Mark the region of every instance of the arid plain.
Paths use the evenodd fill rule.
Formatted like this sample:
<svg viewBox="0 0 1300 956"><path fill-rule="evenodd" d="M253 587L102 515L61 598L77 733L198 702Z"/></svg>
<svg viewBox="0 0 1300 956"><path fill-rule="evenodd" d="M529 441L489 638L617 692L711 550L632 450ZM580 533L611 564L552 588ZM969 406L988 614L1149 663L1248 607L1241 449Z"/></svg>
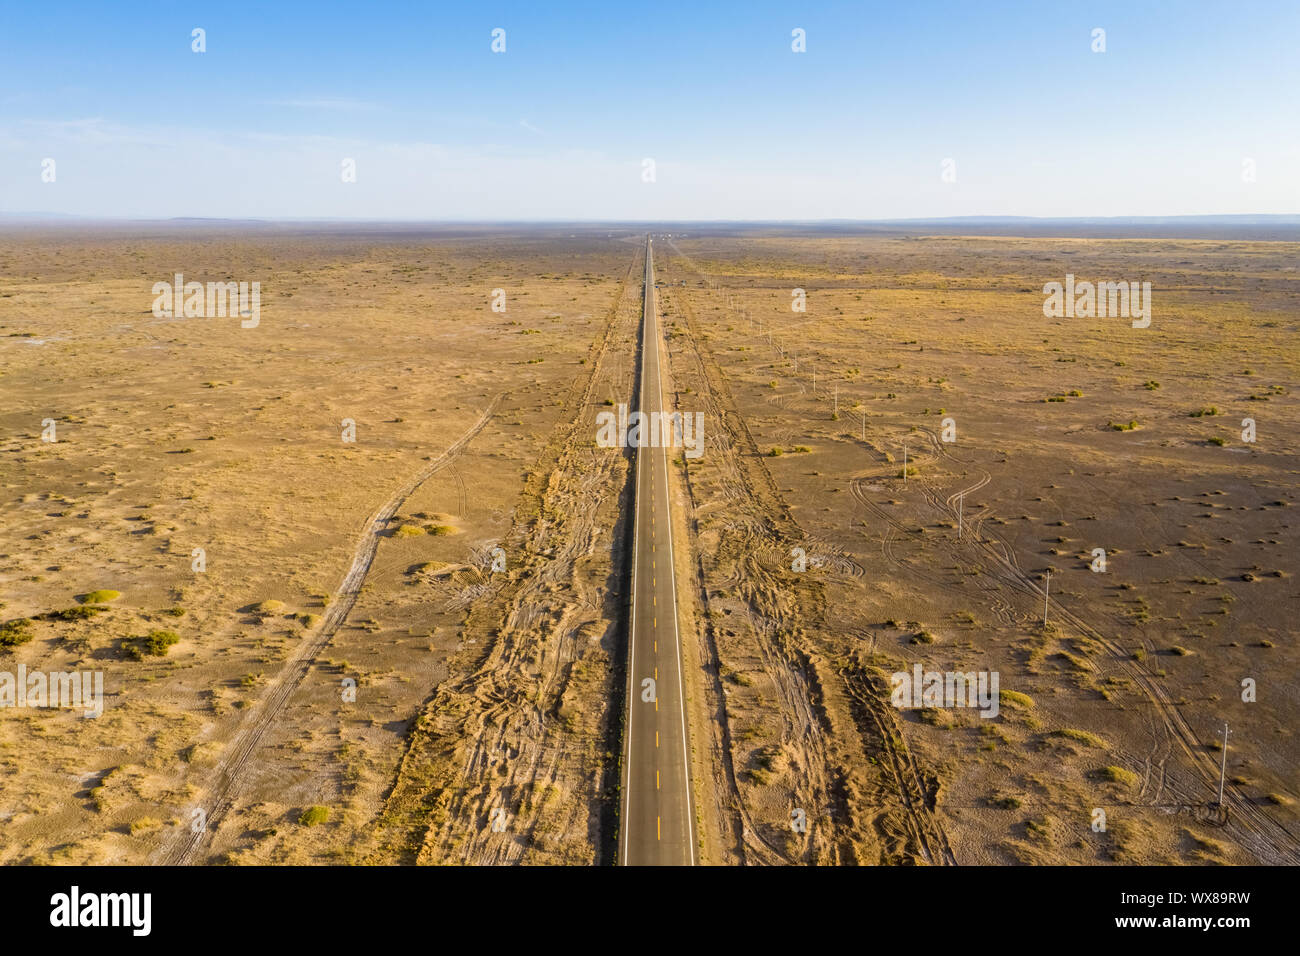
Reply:
<svg viewBox="0 0 1300 956"><path fill-rule="evenodd" d="M595 443L597 413L632 399L646 231L654 231L668 405L704 415L705 453L672 460L682 633L700 861L712 863L1300 863L1296 562L1298 242L1239 239L980 236L727 229L282 227L195 223L79 230L28 227L0 233L0 578L1 670L103 671L104 713L0 708L0 863L610 863L617 837L631 457ZM260 281L261 319L156 317L151 286L180 272L197 281ZM924 669L999 674L1000 712L891 706L890 675ZM1151 319L1045 317L1043 285L1081 280L1151 282ZM1230 724L1224 814L1216 808L1223 722Z"/></svg>

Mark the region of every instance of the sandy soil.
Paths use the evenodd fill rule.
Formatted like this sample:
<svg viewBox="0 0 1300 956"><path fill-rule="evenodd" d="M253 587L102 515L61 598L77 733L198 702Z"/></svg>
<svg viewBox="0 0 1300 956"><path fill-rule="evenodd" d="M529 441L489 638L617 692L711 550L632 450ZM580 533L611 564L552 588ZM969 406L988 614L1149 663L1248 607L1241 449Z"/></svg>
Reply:
<svg viewBox="0 0 1300 956"><path fill-rule="evenodd" d="M595 446L596 415L632 394L644 236L625 229L336 229L173 224L0 234L0 542L0 671L100 669L107 696L102 717L51 709L0 709L0 863L611 863L617 838L630 474L627 453ZM705 455L671 460L701 860L725 864L1299 863L1295 521L1298 244L1274 241L816 234L718 230L656 244L668 399L705 417ZM1071 272L1083 280L1150 280L1155 314L1146 330L1121 319L1044 318L1042 286ZM996 719L961 707L894 708L889 676L919 663L927 670L997 671L1003 693ZM178 272L200 281L261 281L262 320L155 318L150 287ZM1223 721L1231 724L1225 826L1213 812ZM178 637L159 657L141 651L157 630ZM790 311L794 288L807 291L807 312ZM1256 420L1258 441L1241 440L1244 417Z"/></svg>
<svg viewBox="0 0 1300 956"><path fill-rule="evenodd" d="M696 533L705 646L724 676L716 748L734 821L734 855L754 859L883 862L1297 862L1295 667L1295 469L1296 295L1295 244L1163 240L716 238L677 240L662 266L681 404L705 408L717 426L706 457L685 467ZM1042 287L1070 271L1082 278L1152 280L1156 306L1151 328L1135 330L1127 319L1044 319ZM921 662L927 670L998 671L1005 701L992 721L970 710L891 708L888 676ZM1220 754L1215 737L1230 722L1226 827L1203 806L1216 798ZM798 840L787 825L790 807L813 807L808 835ZM791 547L807 551L809 571L791 572ZM791 313L792 288L807 290L807 313ZM1260 440L1243 443L1240 421L1254 417ZM1044 574L1052 573L1049 624L1043 627ZM1258 702L1242 702L1243 679L1257 681ZM1106 572L1091 572L1094 547L1106 549ZM955 422L956 442L942 442L944 418ZM1095 808L1107 812L1106 830L1093 831ZM904 443L913 472L901 480Z"/></svg>

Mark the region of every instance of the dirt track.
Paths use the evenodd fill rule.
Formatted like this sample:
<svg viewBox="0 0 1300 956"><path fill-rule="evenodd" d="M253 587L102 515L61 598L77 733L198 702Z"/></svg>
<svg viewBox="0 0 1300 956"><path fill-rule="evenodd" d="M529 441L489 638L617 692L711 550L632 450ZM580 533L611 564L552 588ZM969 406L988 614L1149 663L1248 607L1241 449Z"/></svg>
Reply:
<svg viewBox="0 0 1300 956"><path fill-rule="evenodd" d="M557 431L527 479L516 522L504 544L510 565L502 580L475 601L462 630L462 651L450 677L437 688L412 734L383 811L376 860L425 863L507 864L526 862L592 863L611 851L614 828L610 810L616 803L617 740L623 627L619 592L607 575L619 564L622 505L629 471L625 456L592 446L596 399L624 400L639 308L639 284L633 281L641 260L637 250L610 308L604 330L564 403L567 426Z"/></svg>
<svg viewBox="0 0 1300 956"><path fill-rule="evenodd" d="M325 648L353 608L373 562L380 540L390 529L389 524L402 505L423 483L453 462L458 454L488 423L499 400L499 395L456 442L391 496L367 522L358 542L352 563L318 629L303 643L286 663L272 686L257 704L218 763L214 771L215 781L199 806L206 825L182 827L172 842L160 851L158 862L167 865L182 865L196 862L206 841L220 826L238 791L245 768L256 752L260 742L309 672L315 659Z"/></svg>

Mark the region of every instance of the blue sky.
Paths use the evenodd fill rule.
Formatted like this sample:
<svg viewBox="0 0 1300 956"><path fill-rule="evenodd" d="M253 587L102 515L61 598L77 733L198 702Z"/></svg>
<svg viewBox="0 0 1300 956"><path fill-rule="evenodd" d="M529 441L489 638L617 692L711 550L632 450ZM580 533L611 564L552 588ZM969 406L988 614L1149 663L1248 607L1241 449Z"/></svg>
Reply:
<svg viewBox="0 0 1300 956"><path fill-rule="evenodd" d="M0 10L0 213L41 211L94 216L328 217L432 219L793 219L1011 215L1057 216L1300 213L1300 4L1293 1L1039 3L691 3L357 4L9 3ZM491 53L491 30L506 29L506 53ZM807 53L791 52L792 29L806 30ZM194 27L206 29L206 53L190 51ZM1095 27L1106 29L1106 52L1090 50ZM340 181L345 157L356 162L356 183ZM55 160L55 182L42 182L42 160ZM955 161L955 182L941 179L944 159ZM655 182L642 182L646 158L655 161ZM1242 181L1247 159L1254 161L1255 181Z"/></svg>

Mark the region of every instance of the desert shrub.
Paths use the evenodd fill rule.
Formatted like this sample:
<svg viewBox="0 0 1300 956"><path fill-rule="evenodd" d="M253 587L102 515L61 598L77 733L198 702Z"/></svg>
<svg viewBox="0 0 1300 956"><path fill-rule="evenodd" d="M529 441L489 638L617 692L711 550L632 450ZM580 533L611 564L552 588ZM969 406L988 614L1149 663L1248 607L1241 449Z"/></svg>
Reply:
<svg viewBox="0 0 1300 956"><path fill-rule="evenodd" d="M14 647L27 643L35 636L31 633L31 620L26 618L18 618L0 624L0 646L7 647Z"/></svg>
<svg viewBox="0 0 1300 956"><path fill-rule="evenodd" d="M329 816L329 812L328 808L317 805L304 810L298 820L299 823L307 826L311 826L323 823L327 821Z"/></svg>
<svg viewBox="0 0 1300 956"><path fill-rule="evenodd" d="M121 596L120 592L113 590L104 589L92 591L78 598L82 604L100 604L110 602L115 600Z"/></svg>
<svg viewBox="0 0 1300 956"><path fill-rule="evenodd" d="M1139 781L1138 775L1124 768L1112 765L1101 769L1098 773L1100 777L1104 780L1132 787L1137 785Z"/></svg>
<svg viewBox="0 0 1300 956"><path fill-rule="evenodd" d="M1106 745L1105 741L1095 735L1085 731L1069 728L1052 732L1052 736L1067 739L1095 747L1104 749Z"/></svg>
<svg viewBox="0 0 1300 956"><path fill-rule="evenodd" d="M1008 705L1016 709L1030 708L1035 706L1035 702L1029 695L1018 692L1005 690L1001 690L999 695L1001 704L1005 706Z"/></svg>
<svg viewBox="0 0 1300 956"><path fill-rule="evenodd" d="M59 611L47 613L44 617L53 620L69 621L90 619L108 610L109 609L99 606L81 605Z"/></svg>
<svg viewBox="0 0 1300 956"><path fill-rule="evenodd" d="M127 638L121 642L121 648L132 660L142 660L147 656L161 657L166 656L171 646L179 642L180 638L175 632L160 630L153 630L148 636Z"/></svg>

